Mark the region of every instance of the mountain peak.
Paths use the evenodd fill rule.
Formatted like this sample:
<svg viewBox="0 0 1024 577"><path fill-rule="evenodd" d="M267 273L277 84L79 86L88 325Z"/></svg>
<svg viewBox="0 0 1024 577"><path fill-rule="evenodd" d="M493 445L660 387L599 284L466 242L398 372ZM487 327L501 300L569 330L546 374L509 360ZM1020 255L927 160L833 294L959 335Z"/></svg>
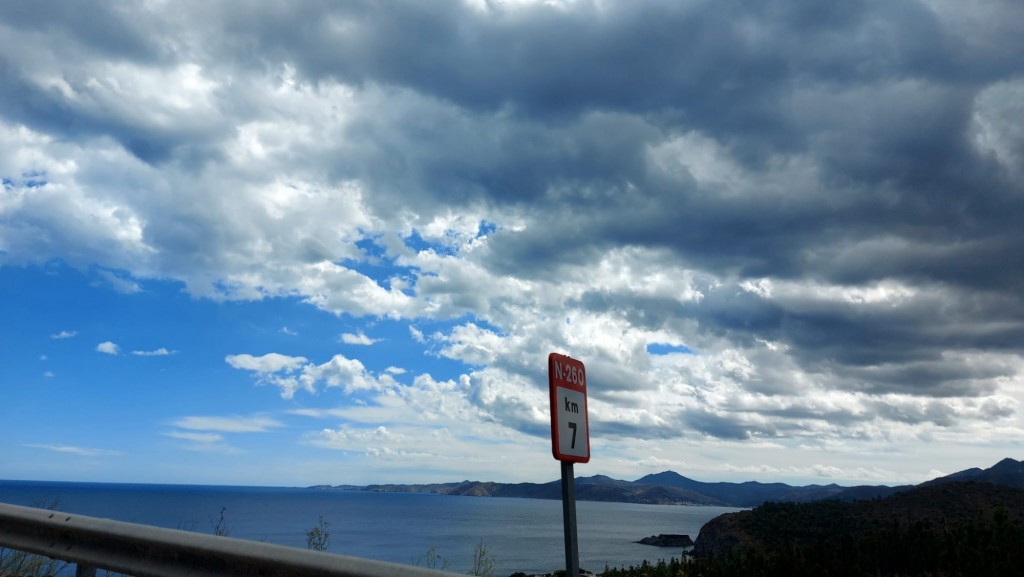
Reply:
<svg viewBox="0 0 1024 577"><path fill-rule="evenodd" d="M672 486L679 486L679 483L694 483L695 481L671 470L667 470L656 474L650 474L636 480L635 483L642 484L662 484Z"/></svg>
<svg viewBox="0 0 1024 577"><path fill-rule="evenodd" d="M1015 472L1020 471L1024 471L1024 462L1015 460L1011 458L1004 458L987 470L992 472L1001 471L1011 471Z"/></svg>
<svg viewBox="0 0 1024 577"><path fill-rule="evenodd" d="M958 481L970 481L983 482L1019 488L1024 488L1024 462L1018 461L1011 458L1005 458L988 469L972 468L961 471L923 483L922 486L934 485Z"/></svg>
<svg viewBox="0 0 1024 577"><path fill-rule="evenodd" d="M575 480L577 484L586 485L620 485L628 482L612 478L606 475L597 474L599 475L595 475L586 477L577 477Z"/></svg>

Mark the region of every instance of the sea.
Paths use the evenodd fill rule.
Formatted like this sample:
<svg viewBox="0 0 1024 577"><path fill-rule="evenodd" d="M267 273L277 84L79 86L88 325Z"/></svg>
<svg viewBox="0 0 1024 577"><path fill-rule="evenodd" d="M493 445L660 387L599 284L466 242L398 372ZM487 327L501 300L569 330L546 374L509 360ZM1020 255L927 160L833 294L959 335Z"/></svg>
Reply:
<svg viewBox="0 0 1024 577"><path fill-rule="evenodd" d="M565 555L561 501L515 498L475 497L414 493L385 493L332 489L15 481L0 481L0 502L53 509L70 513L211 534L218 525L232 537L306 548L306 534L323 519L327 524L329 552L400 563L427 565L430 552L447 561L447 571L462 573L470 571L475 548L482 545L495 562L498 577L521 571L530 574L564 569ZM740 509L722 507L658 505L580 501L576 504L580 567L600 573L606 567L625 567L680 556L680 550L635 543L643 537L661 534L688 534L695 540L701 527L715 516Z"/></svg>

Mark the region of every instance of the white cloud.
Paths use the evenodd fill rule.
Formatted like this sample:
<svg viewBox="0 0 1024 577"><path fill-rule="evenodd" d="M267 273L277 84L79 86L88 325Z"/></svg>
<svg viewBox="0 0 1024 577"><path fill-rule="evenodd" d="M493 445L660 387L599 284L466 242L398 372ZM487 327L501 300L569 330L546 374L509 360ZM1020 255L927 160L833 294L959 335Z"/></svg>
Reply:
<svg viewBox="0 0 1024 577"><path fill-rule="evenodd" d="M297 390L302 389L312 394L316 393L315 382L308 378L300 378L307 368L312 366L305 357L293 357L276 353L269 353L260 357L244 354L227 356L225 360L232 367L256 373L258 384L270 384L280 388L282 398L291 399Z"/></svg>
<svg viewBox="0 0 1024 577"><path fill-rule="evenodd" d="M373 339L367 336L362 332L357 333L344 333L339 337L343 343L353 345L371 345L379 341L377 339Z"/></svg>
<svg viewBox="0 0 1024 577"><path fill-rule="evenodd" d="M322 382L328 387L341 387L346 394L357 390L380 389L391 380L385 375L380 382L368 372L360 361L347 358L339 354L322 365L307 365L303 371L302 380L314 389L316 382Z"/></svg>
<svg viewBox="0 0 1024 577"><path fill-rule="evenodd" d="M368 372L360 361L337 354L325 363L318 365L303 357L291 357L275 353L269 353L259 358L247 354L230 356L225 359L232 367L255 372L258 384L270 384L280 388L282 398L291 399L299 389L315 395L320 384L326 387L340 387L346 395L361 390L381 390L395 383L388 373L377 377Z"/></svg>
<svg viewBox="0 0 1024 577"><path fill-rule="evenodd" d="M216 433L203 433L176 431L165 432L165 435L173 438L190 441L198 443L218 443L223 441L224 439L223 435Z"/></svg>
<svg viewBox="0 0 1024 577"><path fill-rule="evenodd" d="M132 355L139 356L167 356L171 355L176 354L177 351L170 351L162 346L161 348L149 351L139 350L135 350L131 352Z"/></svg>
<svg viewBox="0 0 1024 577"><path fill-rule="evenodd" d="M118 451L61 444L29 444L28 447L40 449L55 452L71 454L84 457L102 457L119 456L123 454Z"/></svg>
<svg viewBox="0 0 1024 577"><path fill-rule="evenodd" d="M638 461L637 465L646 469L661 471L670 470L684 470L687 462L676 459L668 459L655 456L649 456Z"/></svg>
<svg viewBox="0 0 1024 577"><path fill-rule="evenodd" d="M256 415L258 416L187 416L174 420L171 424L178 428L196 431L209 431L231 433L242 433L267 432L284 426L282 423L270 417Z"/></svg>
<svg viewBox="0 0 1024 577"><path fill-rule="evenodd" d="M180 448L200 453L234 455L244 453L241 449L228 443L224 434L268 433L276 429L284 427L283 423L271 417L263 415L251 416L189 416L178 418L168 424L181 430L173 430L162 433L166 436L184 442Z"/></svg>
<svg viewBox="0 0 1024 577"><path fill-rule="evenodd" d="M286 325L280 329L280 332L286 335L292 336L296 336L299 334L293 330L289 329Z"/></svg>
<svg viewBox="0 0 1024 577"><path fill-rule="evenodd" d="M304 409L293 409L286 411L290 414L320 419L344 417L346 413L346 409L342 408L332 409L318 409L306 408Z"/></svg>
<svg viewBox="0 0 1024 577"><path fill-rule="evenodd" d="M279 372L292 372L307 364L308 360L304 357L296 357L273 353L268 353L258 357L248 354L230 355L225 357L225 361L234 368L252 371L261 374L267 374Z"/></svg>
<svg viewBox="0 0 1024 577"><path fill-rule="evenodd" d="M106 341L97 345L95 350L102 353L112 355L118 355L120 351L120 347L116 344L110 341Z"/></svg>
<svg viewBox="0 0 1024 577"><path fill-rule="evenodd" d="M106 282L118 292L126 294L134 294L140 292L141 288L138 283L122 274L118 274L114 272L105 270L100 270L99 274Z"/></svg>
<svg viewBox="0 0 1024 577"><path fill-rule="evenodd" d="M198 453L229 455L235 455L243 453L242 450L225 442L224 436L218 433L203 433L183 431L171 431L163 433L165 436L182 441L181 448Z"/></svg>
<svg viewBox="0 0 1024 577"><path fill-rule="evenodd" d="M73 338L78 334L77 331L63 330L59 332L50 335L50 339L59 340Z"/></svg>
<svg viewBox="0 0 1024 577"><path fill-rule="evenodd" d="M357 316L376 315L399 318L415 312L418 305L417 301L402 291L400 286L384 287L365 275L332 263L323 262L305 267L303 278L297 279L303 293L308 295L305 300L317 307L336 314L347 313Z"/></svg>

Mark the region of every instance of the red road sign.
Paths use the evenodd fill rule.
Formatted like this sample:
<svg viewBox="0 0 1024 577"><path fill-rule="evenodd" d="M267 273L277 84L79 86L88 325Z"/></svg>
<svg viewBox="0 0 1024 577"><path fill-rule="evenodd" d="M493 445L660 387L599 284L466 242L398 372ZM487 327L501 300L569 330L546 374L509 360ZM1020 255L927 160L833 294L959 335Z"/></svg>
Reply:
<svg viewBox="0 0 1024 577"><path fill-rule="evenodd" d="M549 357L549 386L552 426L552 450L554 458L561 461L585 463L590 460L589 430L586 394L586 372L582 362L561 354L551 353Z"/></svg>

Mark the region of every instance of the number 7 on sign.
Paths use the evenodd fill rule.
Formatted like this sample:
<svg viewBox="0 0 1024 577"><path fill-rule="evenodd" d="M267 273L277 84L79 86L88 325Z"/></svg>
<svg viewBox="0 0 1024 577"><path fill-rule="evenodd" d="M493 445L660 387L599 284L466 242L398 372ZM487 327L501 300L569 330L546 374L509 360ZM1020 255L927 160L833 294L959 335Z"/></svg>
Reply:
<svg viewBox="0 0 1024 577"><path fill-rule="evenodd" d="M575 446L577 433L577 424L574 422L568 422L568 426L572 431L572 436L570 448L574 450Z"/></svg>

